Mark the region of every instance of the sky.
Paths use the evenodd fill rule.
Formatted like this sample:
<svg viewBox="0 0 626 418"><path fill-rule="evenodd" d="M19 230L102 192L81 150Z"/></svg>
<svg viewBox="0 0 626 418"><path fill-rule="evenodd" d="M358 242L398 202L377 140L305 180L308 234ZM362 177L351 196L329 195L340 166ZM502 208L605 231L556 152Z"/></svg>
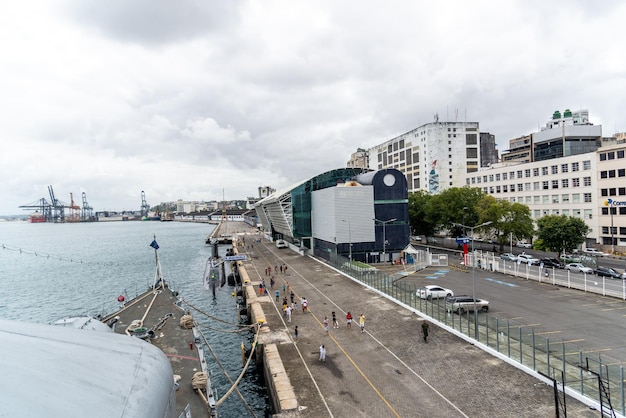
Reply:
<svg viewBox="0 0 626 418"><path fill-rule="evenodd" d="M626 18L626 3L618 1L429 1L281 1L194 0L180 1L142 0L114 1L76 0L39 0L4 3L0 15L0 215L30 213L18 206L35 204L42 198L50 199L47 186L52 186L57 199L69 204L71 194L80 205L82 192L95 211L140 210L142 190L151 206L178 199L203 201L243 199L256 196L261 185L279 189L324 172L344 166L356 149L371 147L435 120L479 122L481 132L494 133L500 152L507 150L508 140L540 130L555 111L589 109L591 123L603 126L603 136L626 131L626 59L622 26Z"/></svg>

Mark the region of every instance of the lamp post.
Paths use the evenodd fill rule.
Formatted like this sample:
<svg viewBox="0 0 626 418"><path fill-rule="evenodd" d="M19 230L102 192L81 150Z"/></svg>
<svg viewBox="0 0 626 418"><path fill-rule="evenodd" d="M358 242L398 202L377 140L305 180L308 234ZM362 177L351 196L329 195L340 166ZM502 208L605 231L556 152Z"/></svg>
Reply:
<svg viewBox="0 0 626 418"><path fill-rule="evenodd" d="M348 223L349 241L349 256L350 264L352 264L352 248L351 229L351 224L349 220L343 220L341 221L346 222Z"/></svg>
<svg viewBox="0 0 626 418"><path fill-rule="evenodd" d="M475 262L474 241L474 230L488 225L492 224L492 221L488 221L481 224L472 227L461 224L453 223L453 225L467 229L469 229L471 234L471 240L472 262L472 293L474 309L474 319L475 337L478 341L478 325L476 307L475 280L475 268L476 260Z"/></svg>
<svg viewBox="0 0 626 418"><path fill-rule="evenodd" d="M397 220L397 218L393 218L385 221L377 219L374 218L373 220L382 224L383 226L383 257L385 263L386 261L386 224Z"/></svg>

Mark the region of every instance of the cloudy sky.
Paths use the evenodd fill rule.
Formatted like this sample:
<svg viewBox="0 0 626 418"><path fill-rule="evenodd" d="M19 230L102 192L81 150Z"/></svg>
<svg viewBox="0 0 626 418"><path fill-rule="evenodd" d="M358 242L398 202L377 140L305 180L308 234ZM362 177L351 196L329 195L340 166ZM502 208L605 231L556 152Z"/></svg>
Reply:
<svg viewBox="0 0 626 418"><path fill-rule="evenodd" d="M257 195L258 186L281 187L334 168L343 167L356 147L370 147L432 121L436 113L441 121L478 121L482 132L495 133L500 151L506 150L509 139L538 130L556 110L589 108L591 122L602 125L605 137L626 130L626 71L623 23L626 19L626 3L618 1L379 1L273 1L45 0L3 3L0 16L0 215L26 213L17 207L48 198L48 185L52 185L58 199L69 203L71 191L78 202L83 191L94 210L135 210L140 208L142 189L152 206L164 201L240 199Z"/></svg>

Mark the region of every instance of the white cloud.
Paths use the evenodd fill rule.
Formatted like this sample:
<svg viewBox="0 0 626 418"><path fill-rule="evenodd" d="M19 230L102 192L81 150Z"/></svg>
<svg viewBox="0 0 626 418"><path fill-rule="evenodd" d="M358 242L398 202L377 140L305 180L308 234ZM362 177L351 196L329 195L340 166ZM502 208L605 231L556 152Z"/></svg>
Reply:
<svg viewBox="0 0 626 418"><path fill-rule="evenodd" d="M481 130L493 133L503 151L511 138L530 133L548 120L554 110L589 108L592 122L603 125L605 135L626 130L623 115L626 74L620 28L626 14L626 6L616 0L598 5L580 1L548 3L536 1L435 2L327 1L314 2L264 1L206 1L168 2L140 0L115 4L94 1L10 2L0 16L0 170L0 214L21 213L17 207L47 196L47 185L52 185L62 201L86 191L89 202L97 211L138 208L142 189L150 204L179 199L213 199L253 197L261 184L280 188L318 173L343 166L356 147L368 147L431 121L436 112L441 120L480 121Z"/></svg>

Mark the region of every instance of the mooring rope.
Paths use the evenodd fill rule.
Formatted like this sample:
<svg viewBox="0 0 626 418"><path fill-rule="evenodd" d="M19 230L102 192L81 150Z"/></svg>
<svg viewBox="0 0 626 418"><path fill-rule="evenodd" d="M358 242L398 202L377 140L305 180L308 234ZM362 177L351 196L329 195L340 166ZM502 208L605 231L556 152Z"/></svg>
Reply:
<svg viewBox="0 0 626 418"><path fill-rule="evenodd" d="M211 315L202 310L183 299L182 302L198 312L202 314L211 319L224 323L228 325L245 328L242 331L246 331L250 328L255 326L256 325L238 324L232 323ZM223 331L226 332L233 332L231 331ZM235 331L238 332L242 332L240 331Z"/></svg>
<svg viewBox="0 0 626 418"><path fill-rule="evenodd" d="M220 406L230 395L234 391L236 392L246 408L252 416L256 418L253 410L249 405L239 390L238 385L241 379L246 372L252 358L257 341L260 328L258 326L255 336L251 351L246 364L236 382L233 381L226 370L223 366L203 332L197 327L198 330L209 350L219 368L221 369L223 374L232 386L225 394L225 395L216 402L216 408Z"/></svg>

